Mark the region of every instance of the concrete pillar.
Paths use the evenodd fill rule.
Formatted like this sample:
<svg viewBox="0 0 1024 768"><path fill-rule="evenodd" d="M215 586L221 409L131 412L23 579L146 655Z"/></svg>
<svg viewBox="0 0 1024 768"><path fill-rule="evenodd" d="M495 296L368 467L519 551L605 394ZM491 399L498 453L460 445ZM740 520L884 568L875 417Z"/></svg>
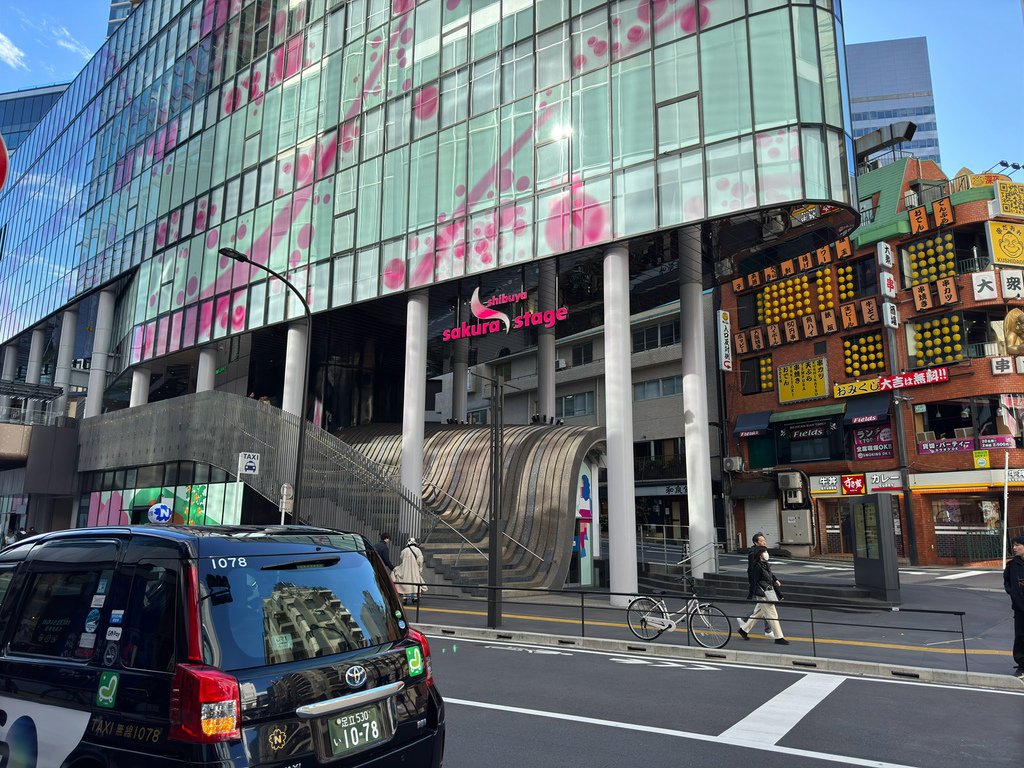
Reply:
<svg viewBox="0 0 1024 768"><path fill-rule="evenodd" d="M149 395L151 379L151 370L147 368L140 368L133 369L130 397L130 403L129 407L135 407L149 403Z"/></svg>
<svg viewBox="0 0 1024 768"><path fill-rule="evenodd" d="M31 332L29 357L26 372L25 383L38 385L41 379L42 359L46 338L45 329L38 327ZM41 409L41 403L37 400L25 400L24 405L26 423L30 423L34 420L36 415Z"/></svg>
<svg viewBox="0 0 1024 768"><path fill-rule="evenodd" d="M115 296L113 290L105 290L100 293L95 324L87 395L84 415L86 418L101 415L106 381L111 332L114 312Z"/></svg>
<svg viewBox="0 0 1024 768"><path fill-rule="evenodd" d="M305 418L302 412L303 396L306 386L306 346L309 342L306 323L304 319L289 325L287 333L286 357L282 401L282 411Z"/></svg>
<svg viewBox="0 0 1024 768"><path fill-rule="evenodd" d="M70 386L72 367L78 323L78 308L68 308L62 314L62 320L56 364L54 374L54 386L62 388L64 392L53 404L53 414L59 418L67 415L68 390Z"/></svg>
<svg viewBox="0 0 1024 768"><path fill-rule="evenodd" d="M0 378L7 381L13 381L17 371L18 347L15 343L4 346L3 354L2 373L0 373ZM10 417L11 398L3 395L0 399L0 421L8 421Z"/></svg>
<svg viewBox="0 0 1024 768"><path fill-rule="evenodd" d="M466 422L468 417L467 396L467 386L469 338L461 338L453 341L452 386L452 418L461 422Z"/></svg>
<svg viewBox="0 0 1024 768"><path fill-rule="evenodd" d="M196 391L201 392L213 390L215 387L215 374L217 363L217 348L210 346L204 348L200 351L199 356Z"/></svg>
<svg viewBox="0 0 1024 768"><path fill-rule="evenodd" d="M715 571L715 554L712 547L716 539L713 510L707 392L701 255L702 249L700 227L680 231L678 236L680 284L680 320L682 355L684 426L690 553L696 553L691 561L692 575L698 578Z"/></svg>
<svg viewBox="0 0 1024 768"><path fill-rule="evenodd" d="M428 301L428 293L419 292L409 296L407 307L405 367L401 467L400 477L402 485L417 500L421 500L423 480L423 455L426 385ZM406 505L400 514L400 535L419 536L421 531L421 518L418 510Z"/></svg>
<svg viewBox="0 0 1024 768"><path fill-rule="evenodd" d="M538 331L537 367L538 371L538 413L549 418L555 416L555 329L541 326ZM555 259L548 259L539 264L539 308L541 312L556 309L557 293L557 277Z"/></svg>
<svg viewBox="0 0 1024 768"><path fill-rule="evenodd" d="M611 597L611 605L623 606L628 603L629 595L637 591L637 574L633 437L629 284L629 254L626 246L616 245L605 250L604 263L605 390L605 412L607 455L607 503L609 532L610 588L613 593L628 593Z"/></svg>

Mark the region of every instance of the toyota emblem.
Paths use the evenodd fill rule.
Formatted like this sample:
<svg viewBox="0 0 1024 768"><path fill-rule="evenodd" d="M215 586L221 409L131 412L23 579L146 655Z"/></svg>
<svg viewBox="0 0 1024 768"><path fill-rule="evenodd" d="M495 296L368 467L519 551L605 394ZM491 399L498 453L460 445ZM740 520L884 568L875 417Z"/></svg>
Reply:
<svg viewBox="0 0 1024 768"><path fill-rule="evenodd" d="M364 667L359 665L355 665L348 668L345 675L346 683L352 688L358 688L365 684L367 677L366 671Z"/></svg>

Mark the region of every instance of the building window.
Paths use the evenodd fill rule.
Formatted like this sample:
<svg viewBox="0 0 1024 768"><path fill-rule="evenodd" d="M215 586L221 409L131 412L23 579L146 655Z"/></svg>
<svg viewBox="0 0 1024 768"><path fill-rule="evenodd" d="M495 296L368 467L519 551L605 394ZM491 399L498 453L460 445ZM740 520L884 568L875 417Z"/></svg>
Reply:
<svg viewBox="0 0 1024 768"><path fill-rule="evenodd" d="M634 393L634 401L648 400L680 394L682 390L682 375L667 377L636 383L633 385Z"/></svg>
<svg viewBox="0 0 1024 768"><path fill-rule="evenodd" d="M771 354L759 357L740 360L741 393L745 395L766 392L774 390L774 373Z"/></svg>
<svg viewBox="0 0 1024 768"><path fill-rule="evenodd" d="M488 409L478 409L480 410L468 411L467 414L467 423L477 425L486 425L488 422Z"/></svg>
<svg viewBox="0 0 1024 768"><path fill-rule="evenodd" d="M885 357L881 333L870 333L847 338L843 342L845 374L855 377L885 369Z"/></svg>
<svg viewBox="0 0 1024 768"><path fill-rule="evenodd" d="M584 343L572 346L572 365L575 367L593 362L593 342L588 341Z"/></svg>
<svg viewBox="0 0 1024 768"><path fill-rule="evenodd" d="M595 411L595 399L593 390L586 392L563 396L556 399L555 408L555 414L556 418L566 418L593 415Z"/></svg>
<svg viewBox="0 0 1024 768"><path fill-rule="evenodd" d="M640 352L679 343L680 335L680 325L678 318L671 321L638 329L633 331L633 353Z"/></svg>

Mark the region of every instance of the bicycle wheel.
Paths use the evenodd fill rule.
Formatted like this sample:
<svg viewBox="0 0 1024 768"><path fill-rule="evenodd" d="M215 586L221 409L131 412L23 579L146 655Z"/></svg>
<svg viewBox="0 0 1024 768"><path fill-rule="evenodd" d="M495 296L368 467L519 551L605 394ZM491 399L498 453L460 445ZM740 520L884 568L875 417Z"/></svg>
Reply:
<svg viewBox="0 0 1024 768"><path fill-rule="evenodd" d="M725 613L717 607L708 603L699 603L688 619L688 627L689 631L699 645L709 648L721 648L729 641L731 634L731 623Z"/></svg>
<svg viewBox="0 0 1024 768"><path fill-rule="evenodd" d="M668 621L667 614L659 602L647 597L637 597L630 602L627 608L627 623L632 633L641 640L652 640L658 637L664 630L649 623L647 618L654 617Z"/></svg>

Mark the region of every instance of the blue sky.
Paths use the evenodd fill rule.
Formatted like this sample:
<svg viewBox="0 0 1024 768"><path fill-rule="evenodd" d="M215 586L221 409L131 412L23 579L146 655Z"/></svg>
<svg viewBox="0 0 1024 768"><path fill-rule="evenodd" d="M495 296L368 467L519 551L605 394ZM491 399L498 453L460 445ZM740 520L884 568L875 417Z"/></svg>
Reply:
<svg viewBox="0 0 1024 768"><path fill-rule="evenodd" d="M963 165L978 173L1000 160L1024 164L1024 101L1021 97L1024 68L1020 56L1024 35L1021 0L844 0L847 42L926 36L928 40L941 153L945 172L953 174ZM110 0L0 0L0 92L71 80L104 40ZM1024 181L1024 170L1013 177Z"/></svg>

